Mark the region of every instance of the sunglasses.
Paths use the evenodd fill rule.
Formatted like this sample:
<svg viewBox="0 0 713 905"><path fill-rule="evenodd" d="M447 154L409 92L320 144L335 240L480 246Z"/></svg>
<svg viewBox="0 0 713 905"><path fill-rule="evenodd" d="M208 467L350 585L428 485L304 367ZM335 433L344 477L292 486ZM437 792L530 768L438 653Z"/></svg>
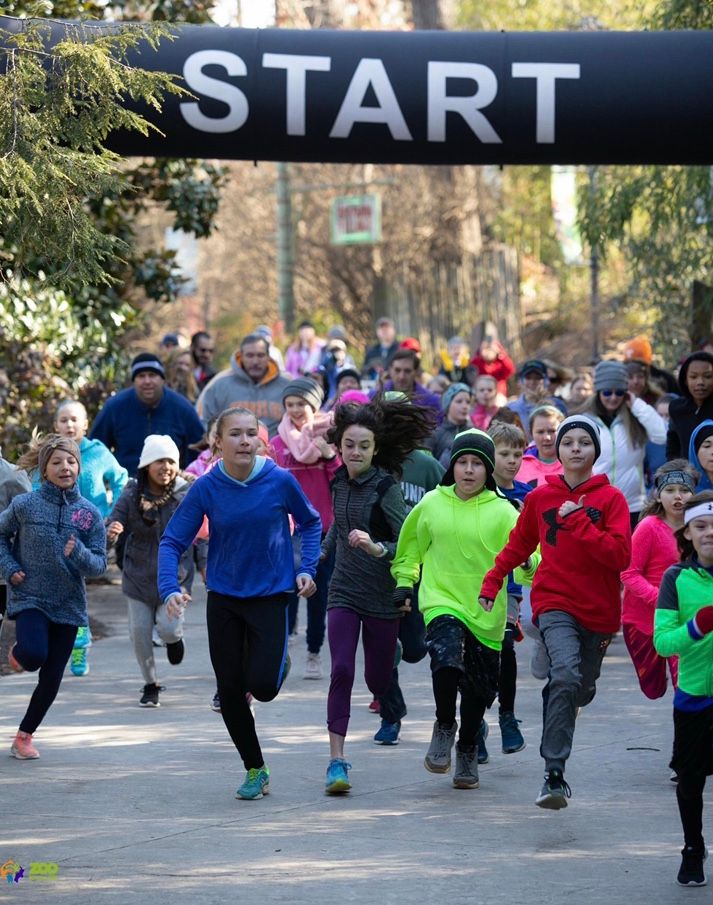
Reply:
<svg viewBox="0 0 713 905"><path fill-rule="evenodd" d="M607 398L611 397L613 395L620 398L625 396L627 394L627 390L619 389L614 390L610 389L606 389L601 391L601 395Z"/></svg>

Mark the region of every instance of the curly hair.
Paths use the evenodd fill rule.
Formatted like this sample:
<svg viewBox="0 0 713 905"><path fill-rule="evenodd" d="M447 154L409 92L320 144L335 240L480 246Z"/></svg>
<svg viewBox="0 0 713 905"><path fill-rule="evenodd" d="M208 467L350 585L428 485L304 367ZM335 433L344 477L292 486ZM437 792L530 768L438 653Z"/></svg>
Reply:
<svg viewBox="0 0 713 905"><path fill-rule="evenodd" d="M403 462L410 453L422 446L423 442L431 436L436 425L435 416L430 409L413 404L407 399L385 399L383 395L378 395L367 404L348 403L337 406L334 412L334 424L327 435L327 441L340 448L344 433L348 427L356 425L370 430L374 434L375 446L373 463L400 478Z"/></svg>

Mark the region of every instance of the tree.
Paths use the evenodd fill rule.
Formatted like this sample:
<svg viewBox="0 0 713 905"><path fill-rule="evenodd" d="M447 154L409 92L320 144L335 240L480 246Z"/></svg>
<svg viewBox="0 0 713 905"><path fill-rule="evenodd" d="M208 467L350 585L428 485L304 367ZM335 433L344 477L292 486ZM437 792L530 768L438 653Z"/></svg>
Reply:
<svg viewBox="0 0 713 905"><path fill-rule="evenodd" d="M146 119L124 106L126 96L158 109L166 92L183 92L170 76L128 65L128 50L141 44L150 48L171 37L171 29L160 21L181 16L192 21L204 21L211 3L158 1L150 4L116 3L110 10L116 17L125 13L144 21L101 29L91 24L65 26L48 41L50 23L37 18L12 21L12 32L0 18L0 259L1 292L0 359L10 363L9 373L0 372L0 387L24 383L28 361L36 364L28 406L14 393L4 395L10 411L1 441L7 450L24 442L35 422L47 427L47 405L63 382L96 406L114 386L126 360L126 344L143 334L153 305L175 299L182 283L172 252L146 243L140 235L141 221L167 210L172 226L204 237L211 233L224 173L219 167L191 160L146 160L130 165L107 148L108 135L116 128L150 129ZM90 0L56 0L43 6L43 15L65 19L102 18L104 5ZM35 16L37 10L24 0L10 0L8 13ZM24 362L20 378L13 370L20 359Z"/></svg>

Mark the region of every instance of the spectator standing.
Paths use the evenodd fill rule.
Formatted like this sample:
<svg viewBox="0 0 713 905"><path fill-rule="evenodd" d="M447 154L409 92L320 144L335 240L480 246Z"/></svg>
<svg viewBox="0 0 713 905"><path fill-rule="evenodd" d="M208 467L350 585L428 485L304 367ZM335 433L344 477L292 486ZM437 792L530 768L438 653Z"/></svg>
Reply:
<svg viewBox="0 0 713 905"><path fill-rule="evenodd" d="M305 320L299 325L297 337L287 350L285 365L286 371L293 377L298 377L309 374L317 370L320 366L323 355L324 343L317 338L315 328L311 321Z"/></svg>
<svg viewBox="0 0 713 905"><path fill-rule="evenodd" d="M443 376L453 383L465 383L471 386L475 372L469 361L468 343L461 336L453 336L448 340L446 349L440 351L438 361L438 374Z"/></svg>
<svg viewBox="0 0 713 905"><path fill-rule="evenodd" d="M278 347L273 342L273 331L269 326L263 324L255 328L254 333L264 337L267 341L269 345L269 356L276 364L280 372L285 371L285 365L282 353Z"/></svg>
<svg viewBox="0 0 713 905"><path fill-rule="evenodd" d="M394 321L387 317L380 317L376 323L376 333L378 342L366 350L362 372L363 376L367 379L375 381L379 379L388 367L390 359L399 347Z"/></svg>
<svg viewBox="0 0 713 905"><path fill-rule="evenodd" d="M194 364L193 374L200 393L215 375L216 371L212 364L215 352L215 343L213 337L207 331L198 331L192 335L190 349Z"/></svg>
<svg viewBox="0 0 713 905"><path fill-rule="evenodd" d="M673 400L669 406L669 426L666 442L666 459L686 457L692 432L702 421L713 419L713 355L707 352L694 352L684 361L679 372L680 398Z"/></svg>
<svg viewBox="0 0 713 905"><path fill-rule="evenodd" d="M520 369L519 376L522 391L519 398L507 404L509 408L518 414L524 427L528 442L532 439L529 431L530 417L534 409L544 404L549 403L556 406L566 416L566 408L562 400L550 395L548 391L548 377L547 366L542 360L532 359L525 362Z"/></svg>
<svg viewBox="0 0 713 905"><path fill-rule="evenodd" d="M515 372L515 366L502 345L492 332L487 332L470 362L480 376L484 374L495 377L497 384L497 391L500 398L500 404L504 404L508 396L507 381Z"/></svg>
<svg viewBox="0 0 713 905"><path fill-rule="evenodd" d="M239 350L234 353L229 368L217 374L198 399L196 407L206 425L230 406L240 406L253 412L267 427L271 438L275 435L283 413L282 399L283 389L291 382L288 376L280 373L276 364L269 356L269 341L263 336L251 333L242 340Z"/></svg>
<svg viewBox="0 0 713 905"><path fill-rule="evenodd" d="M131 362L131 386L108 399L99 413L90 432L90 440L99 440L112 451L118 461L132 476L136 474L145 437L159 432L171 436L179 450L182 468L195 457L195 451L190 446L199 442L203 435L203 427L192 405L178 393L165 386L165 368L153 353L139 353Z"/></svg>

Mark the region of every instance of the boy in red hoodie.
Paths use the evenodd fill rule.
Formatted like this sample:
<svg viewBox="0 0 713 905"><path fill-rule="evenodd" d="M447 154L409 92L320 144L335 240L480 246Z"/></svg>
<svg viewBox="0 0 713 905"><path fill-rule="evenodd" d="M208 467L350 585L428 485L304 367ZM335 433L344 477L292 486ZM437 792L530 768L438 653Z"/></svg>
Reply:
<svg viewBox="0 0 713 905"><path fill-rule="evenodd" d="M547 476L546 482L526 496L524 508L506 544L483 581L478 602L488 611L509 572L521 563L540 545L542 559L532 585L533 620L538 626L551 661L548 680L543 690L543 728L540 752L545 761L545 782L535 804L547 809L565 808L572 791L564 779L564 768L571 751L577 709L594 699L601 663L611 638L621 624L620 572L629 566L631 551L630 520L625 498L604 475L592 476L592 467L600 452L599 428L586 415L575 415L564 420L557 431L556 450L565 474Z"/></svg>

